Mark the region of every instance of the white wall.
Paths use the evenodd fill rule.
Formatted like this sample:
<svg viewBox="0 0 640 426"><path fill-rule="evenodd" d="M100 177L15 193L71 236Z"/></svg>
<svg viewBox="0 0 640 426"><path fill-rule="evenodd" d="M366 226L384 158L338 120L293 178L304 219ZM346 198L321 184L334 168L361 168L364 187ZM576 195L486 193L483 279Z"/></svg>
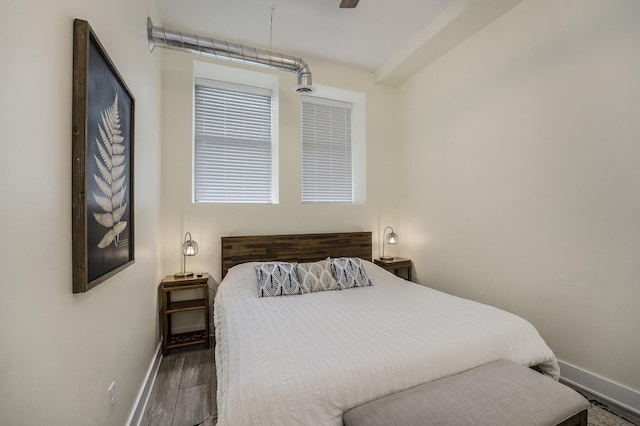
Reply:
<svg viewBox="0 0 640 426"><path fill-rule="evenodd" d="M637 305L640 298L640 78L640 2L633 0L526 0L402 85L398 93L400 141L401 177L398 187L403 189L402 225L396 230L403 240L403 252L413 258L420 283L507 309L525 317L535 325L560 359L636 390L640 390L640 310Z"/></svg>
<svg viewBox="0 0 640 426"><path fill-rule="evenodd" d="M0 425L121 425L125 423L157 344L157 287L159 275L157 263L157 230L159 218L160 114L160 58L148 53L145 20L150 11L146 0L61 0L53 2L23 0L0 3L0 121L2 129L0 163L1 226L0 257ZM134 95L136 100L135 153L135 264L85 294L72 294L71 196L72 35L74 18L88 20ZM112 380L116 380L116 407L110 411L107 389Z"/></svg>
<svg viewBox="0 0 640 426"><path fill-rule="evenodd" d="M200 250L198 255L187 260L187 269L198 271L209 271L216 281L220 279L220 237L238 235L371 230L375 241L381 228L393 213L388 197L393 191L393 143L395 139L395 92L392 88L376 85L371 73L305 57L313 73L314 83L361 92L366 96L367 203L363 205L301 205L301 161L300 96L291 91L296 82L295 74L247 66L246 69L273 74L279 76L280 118L279 204L191 204L192 154L192 123L193 61L206 59L180 52L165 51L163 57L163 133L161 243L161 263L164 273L169 274L181 270L181 257L180 247L187 230L199 244ZM219 65L240 66L229 62L217 61Z"/></svg>

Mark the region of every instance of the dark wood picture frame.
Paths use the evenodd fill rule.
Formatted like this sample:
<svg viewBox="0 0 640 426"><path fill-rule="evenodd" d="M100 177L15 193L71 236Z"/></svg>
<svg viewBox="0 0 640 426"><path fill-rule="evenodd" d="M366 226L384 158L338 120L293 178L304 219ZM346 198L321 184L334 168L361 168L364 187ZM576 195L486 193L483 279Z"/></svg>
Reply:
<svg viewBox="0 0 640 426"><path fill-rule="evenodd" d="M73 96L72 119L72 239L73 293L86 292L134 263L134 115L135 99L87 21L76 19L74 23L73 42Z"/></svg>

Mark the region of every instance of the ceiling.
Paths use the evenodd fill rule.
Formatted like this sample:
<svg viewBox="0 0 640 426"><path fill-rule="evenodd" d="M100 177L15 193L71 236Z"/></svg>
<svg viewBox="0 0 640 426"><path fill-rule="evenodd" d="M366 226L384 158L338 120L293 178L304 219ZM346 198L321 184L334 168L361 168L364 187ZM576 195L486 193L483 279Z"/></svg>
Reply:
<svg viewBox="0 0 640 426"><path fill-rule="evenodd" d="M301 57L312 65L305 55L351 65L377 73L378 81L392 85L398 84L424 65L424 60L415 61L426 56L428 61L432 61L521 0L361 0L355 9L339 9L340 0L157 0L159 16L153 18L156 23L168 29L226 40L263 48L270 48L275 51ZM273 22L271 30L272 10Z"/></svg>

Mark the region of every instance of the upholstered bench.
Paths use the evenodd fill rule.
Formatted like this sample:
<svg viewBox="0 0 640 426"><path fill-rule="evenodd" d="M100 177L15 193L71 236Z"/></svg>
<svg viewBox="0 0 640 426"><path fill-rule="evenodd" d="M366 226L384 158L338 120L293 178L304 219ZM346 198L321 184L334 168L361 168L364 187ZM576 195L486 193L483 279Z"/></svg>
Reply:
<svg viewBox="0 0 640 426"><path fill-rule="evenodd" d="M343 418L345 426L422 426L426 425L515 426L535 425L540 426L586 426L589 402L577 392L531 369L509 361L501 360L468 370L459 374L434 381L363 404L344 413Z"/></svg>

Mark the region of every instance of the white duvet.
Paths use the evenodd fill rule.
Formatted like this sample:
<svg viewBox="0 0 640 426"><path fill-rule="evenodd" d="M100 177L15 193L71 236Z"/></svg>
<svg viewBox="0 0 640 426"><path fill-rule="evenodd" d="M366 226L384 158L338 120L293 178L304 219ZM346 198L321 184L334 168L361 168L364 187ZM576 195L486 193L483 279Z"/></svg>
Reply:
<svg viewBox="0 0 640 426"><path fill-rule="evenodd" d="M311 293L301 295L258 298L256 274L251 263L239 265L231 269L221 284L214 303L216 342L215 354L218 378L218 425L341 425L343 411L377 398L500 359L506 359L528 366L537 366L548 375L557 379L559 370L555 357L533 326L522 318L492 307L453 296L403 280L369 262L364 262L366 272L374 285L370 287Z"/></svg>

